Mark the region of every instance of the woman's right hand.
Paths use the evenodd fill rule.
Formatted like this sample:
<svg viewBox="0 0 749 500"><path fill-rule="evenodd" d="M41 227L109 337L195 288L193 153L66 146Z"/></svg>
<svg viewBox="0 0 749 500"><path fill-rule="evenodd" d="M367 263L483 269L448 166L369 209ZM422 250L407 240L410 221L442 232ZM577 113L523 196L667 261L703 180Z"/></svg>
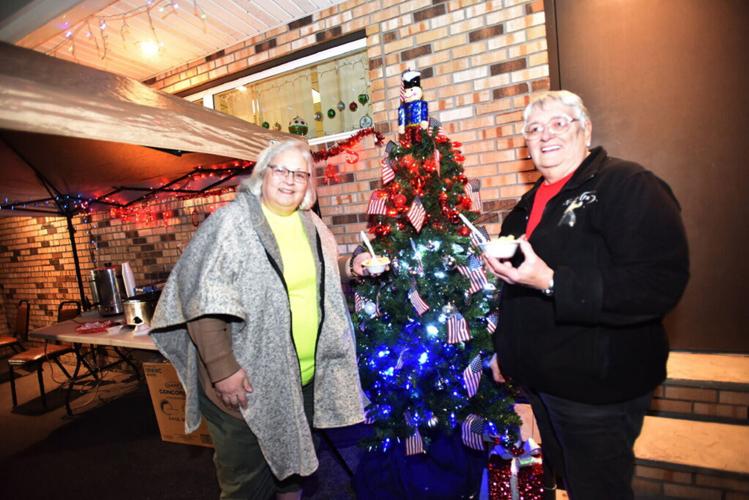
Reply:
<svg viewBox="0 0 749 500"><path fill-rule="evenodd" d="M241 367L238 371L226 378L214 383L214 389L219 398L226 407L232 409L247 408L248 403L247 394L253 392L253 388L244 370Z"/></svg>
<svg viewBox="0 0 749 500"><path fill-rule="evenodd" d="M353 259L352 265L352 269L354 276L360 277L371 276L377 276L382 273L371 273L363 263L367 261L372 257L370 253L365 251L356 255ZM389 270L389 265L385 265L385 270Z"/></svg>

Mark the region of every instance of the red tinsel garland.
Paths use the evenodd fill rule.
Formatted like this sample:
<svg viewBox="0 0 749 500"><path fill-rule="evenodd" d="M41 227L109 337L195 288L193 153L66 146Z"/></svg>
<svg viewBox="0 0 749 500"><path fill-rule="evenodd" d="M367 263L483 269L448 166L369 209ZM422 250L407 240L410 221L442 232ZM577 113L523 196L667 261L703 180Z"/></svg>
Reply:
<svg viewBox="0 0 749 500"><path fill-rule="evenodd" d="M348 138L338 142L330 148L323 147L318 151L312 152L313 161L318 162L323 161L340 154L357 144L365 137L371 135L375 134L375 144L380 147L384 141L384 135L371 127L360 130Z"/></svg>

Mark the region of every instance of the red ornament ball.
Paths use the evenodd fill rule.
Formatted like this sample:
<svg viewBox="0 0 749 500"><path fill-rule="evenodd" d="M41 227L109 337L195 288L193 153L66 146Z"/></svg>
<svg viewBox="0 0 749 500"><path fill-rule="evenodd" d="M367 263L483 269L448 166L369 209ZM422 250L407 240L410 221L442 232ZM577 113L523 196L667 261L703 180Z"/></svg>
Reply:
<svg viewBox="0 0 749 500"><path fill-rule="evenodd" d="M465 226L461 226L458 230L458 234L461 236L466 237L470 235L470 230Z"/></svg>
<svg viewBox="0 0 749 500"><path fill-rule="evenodd" d="M392 199L394 204L396 208L401 208L405 206L407 200L405 195L401 194L397 194L392 197Z"/></svg>

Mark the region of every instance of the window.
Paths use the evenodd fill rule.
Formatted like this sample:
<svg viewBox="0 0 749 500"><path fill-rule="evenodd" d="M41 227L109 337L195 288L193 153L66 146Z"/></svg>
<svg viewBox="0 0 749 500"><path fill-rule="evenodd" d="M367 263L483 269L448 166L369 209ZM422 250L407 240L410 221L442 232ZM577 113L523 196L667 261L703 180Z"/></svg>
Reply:
<svg viewBox="0 0 749 500"><path fill-rule="evenodd" d="M202 98L204 105L259 125L283 131L302 132L311 143L322 142L320 138L333 136L371 126L368 65L365 41L361 40L285 64L273 69L254 74L189 97L191 101Z"/></svg>

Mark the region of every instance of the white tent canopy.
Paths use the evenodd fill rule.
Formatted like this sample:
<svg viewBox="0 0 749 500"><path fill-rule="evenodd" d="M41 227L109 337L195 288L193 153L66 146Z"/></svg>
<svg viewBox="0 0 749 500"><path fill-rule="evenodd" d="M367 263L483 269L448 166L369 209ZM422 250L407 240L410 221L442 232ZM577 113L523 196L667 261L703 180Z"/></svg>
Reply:
<svg viewBox="0 0 749 500"><path fill-rule="evenodd" d="M0 205L15 204L14 210L0 210L0 215L38 214L46 210L40 203L20 207L17 203L65 195L94 198L121 186L152 187L190 172L197 166L209 166L234 159L253 160L271 141L295 138L290 135L266 129L153 89L134 80L50 57L34 51L0 43L0 179Z"/></svg>

